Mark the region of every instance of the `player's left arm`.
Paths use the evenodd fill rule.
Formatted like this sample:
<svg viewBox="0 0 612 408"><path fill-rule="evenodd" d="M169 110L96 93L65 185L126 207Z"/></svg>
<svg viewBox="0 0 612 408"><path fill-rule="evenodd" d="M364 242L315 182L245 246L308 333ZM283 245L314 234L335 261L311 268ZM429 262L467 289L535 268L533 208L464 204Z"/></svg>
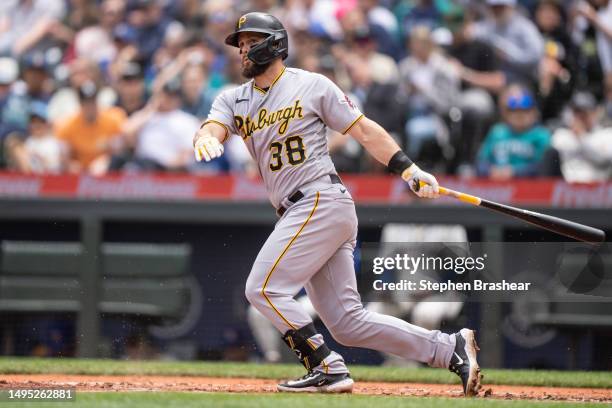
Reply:
<svg viewBox="0 0 612 408"><path fill-rule="evenodd" d="M234 90L230 89L219 94L215 99L212 105L211 110L206 120L195 134L193 138L193 144L196 160L199 161L205 160L207 162L221 156L224 152L223 143L228 139L231 134L236 134L237 130L230 125L233 121L233 106L231 102L234 100Z"/></svg>
<svg viewBox="0 0 612 408"><path fill-rule="evenodd" d="M416 164L412 162L395 141L378 123L364 116L353 125L348 133L360 143L375 159L384 164L393 172L400 175L409 185L413 192L420 197L429 198L437 198L439 193L439 187L436 178L432 175L420 169ZM428 185L421 187L419 186L419 181L422 181Z"/></svg>

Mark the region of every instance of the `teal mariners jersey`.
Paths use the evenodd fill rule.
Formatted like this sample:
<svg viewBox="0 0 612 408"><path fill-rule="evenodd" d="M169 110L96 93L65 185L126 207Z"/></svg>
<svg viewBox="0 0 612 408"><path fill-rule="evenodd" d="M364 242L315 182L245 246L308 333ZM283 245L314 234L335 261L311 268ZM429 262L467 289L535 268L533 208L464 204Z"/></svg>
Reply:
<svg viewBox="0 0 612 408"><path fill-rule="evenodd" d="M333 82L323 75L293 68L285 68L267 90L257 87L252 80L238 87L223 92L215 99L210 113L205 123L212 122L220 124L226 128L227 136L234 134L240 135L258 166L273 205L278 208L282 199L293 193L304 184L327 174L336 173L328 151L326 133L327 127L345 134L363 116L359 110L351 101Z"/></svg>

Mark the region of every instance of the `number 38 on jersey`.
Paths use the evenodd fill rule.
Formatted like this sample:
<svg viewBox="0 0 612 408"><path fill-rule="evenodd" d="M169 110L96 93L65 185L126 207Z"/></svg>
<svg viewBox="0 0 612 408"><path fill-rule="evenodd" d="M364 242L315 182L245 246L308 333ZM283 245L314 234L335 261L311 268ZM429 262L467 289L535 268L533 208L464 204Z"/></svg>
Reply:
<svg viewBox="0 0 612 408"><path fill-rule="evenodd" d="M293 166L298 165L304 162L306 157L305 147L301 136L289 136L283 142L275 141L270 144L269 149L271 153L271 157L269 167L271 171L278 171L287 163Z"/></svg>

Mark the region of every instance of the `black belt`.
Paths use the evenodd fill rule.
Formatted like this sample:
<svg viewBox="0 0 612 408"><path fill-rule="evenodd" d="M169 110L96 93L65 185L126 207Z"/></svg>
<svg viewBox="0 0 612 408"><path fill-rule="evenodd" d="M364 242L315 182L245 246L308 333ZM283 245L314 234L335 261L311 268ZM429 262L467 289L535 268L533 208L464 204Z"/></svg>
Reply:
<svg viewBox="0 0 612 408"><path fill-rule="evenodd" d="M288 197L288 201L294 204L300 200L304 197L304 194L299 190L298 190L290 196ZM343 184L341 178L336 174L329 174L329 177L332 184ZM286 211L288 209L283 206L280 206L277 210L277 214L279 217L283 215Z"/></svg>

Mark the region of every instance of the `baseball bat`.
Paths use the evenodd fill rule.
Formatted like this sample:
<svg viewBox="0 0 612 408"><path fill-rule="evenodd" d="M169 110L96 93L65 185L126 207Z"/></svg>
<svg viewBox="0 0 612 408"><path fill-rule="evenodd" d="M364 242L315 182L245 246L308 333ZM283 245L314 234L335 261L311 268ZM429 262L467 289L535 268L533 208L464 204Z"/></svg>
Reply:
<svg viewBox="0 0 612 408"><path fill-rule="evenodd" d="M581 241L593 244L599 244L605 240L605 234L602 230L564 219L536 212L514 207L483 199L479 197L450 189L440 186L439 189L440 194L453 197L457 200L477 206L484 207L522 220L529 223L556 233L565 236ZM419 188L425 184L422 180L418 185Z"/></svg>

